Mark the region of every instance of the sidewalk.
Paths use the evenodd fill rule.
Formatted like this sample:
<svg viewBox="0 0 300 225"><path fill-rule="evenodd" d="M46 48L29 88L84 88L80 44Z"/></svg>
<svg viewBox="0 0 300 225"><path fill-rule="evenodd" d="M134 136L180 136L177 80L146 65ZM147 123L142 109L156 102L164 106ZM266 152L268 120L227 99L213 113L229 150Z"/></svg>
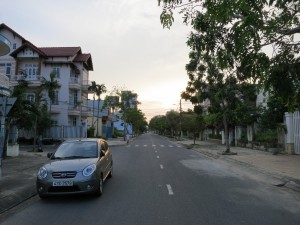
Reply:
<svg viewBox="0 0 300 225"><path fill-rule="evenodd" d="M36 174L41 165L42 165L48 160L47 155L48 152L54 152L57 146L53 145L49 146L44 145L43 148L43 152L29 152L32 148L32 146L20 146L20 153L18 157L14 157L3 160L3 165L2 178L0 178L0 214L19 204L35 195L36 195L35 183L36 181ZM125 141L118 139L108 140L109 146L117 146L124 145L127 143Z"/></svg>
<svg viewBox="0 0 300 225"><path fill-rule="evenodd" d="M237 155L221 155L225 148L224 144L223 146L220 141L212 140L214 141L195 141L196 145L192 149L201 153L211 158L225 162L230 163L230 165L234 165L239 166L239 170L241 170L251 176L257 178L258 173L261 177L261 181L277 186L283 186L287 188L291 189L300 193L300 155L290 155L284 154L272 155L272 153L268 152L239 147L230 147L231 152L237 153ZM187 146L191 146L194 142L191 140L184 140L182 141L176 141L176 143Z"/></svg>

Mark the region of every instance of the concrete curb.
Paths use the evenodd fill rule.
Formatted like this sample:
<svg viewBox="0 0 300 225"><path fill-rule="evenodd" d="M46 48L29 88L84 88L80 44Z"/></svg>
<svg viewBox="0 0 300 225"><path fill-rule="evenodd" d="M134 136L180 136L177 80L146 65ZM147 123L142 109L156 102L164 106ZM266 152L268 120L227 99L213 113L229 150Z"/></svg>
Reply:
<svg viewBox="0 0 300 225"><path fill-rule="evenodd" d="M2 198L1 197L0 210L0 214L1 214L20 204L30 198L36 195L37 195L35 188L35 184L33 185L29 185L18 188L18 191L12 191L7 193L7 195Z"/></svg>

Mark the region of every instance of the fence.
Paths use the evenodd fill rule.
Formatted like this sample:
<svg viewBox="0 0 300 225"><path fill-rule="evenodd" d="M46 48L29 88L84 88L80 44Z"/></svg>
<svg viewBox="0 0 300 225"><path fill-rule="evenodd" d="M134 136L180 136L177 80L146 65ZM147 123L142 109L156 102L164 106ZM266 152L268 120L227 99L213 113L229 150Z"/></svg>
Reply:
<svg viewBox="0 0 300 225"><path fill-rule="evenodd" d="M294 133L294 148L295 154L300 154L300 112L298 111L299 112L294 112L293 115Z"/></svg>
<svg viewBox="0 0 300 225"><path fill-rule="evenodd" d="M42 135L43 139L53 139L62 140L72 138L86 138L87 136L87 131L85 127L75 126L54 126L49 129ZM102 126L102 136L106 138L110 138L112 137L113 129L112 127ZM31 131L20 130L18 133L18 137L30 138L34 137L34 133L35 132Z"/></svg>
<svg viewBox="0 0 300 225"><path fill-rule="evenodd" d="M79 126L53 126L45 132L44 131L43 138L46 139L58 139L77 138L83 138L87 137L86 130ZM20 130L18 136L21 137L30 138L34 137L34 133L35 132L31 131Z"/></svg>
<svg viewBox="0 0 300 225"><path fill-rule="evenodd" d="M292 153L299 154L300 156L300 113L298 110L297 112L291 113L285 113L285 124L287 129L286 138L286 146L288 150Z"/></svg>

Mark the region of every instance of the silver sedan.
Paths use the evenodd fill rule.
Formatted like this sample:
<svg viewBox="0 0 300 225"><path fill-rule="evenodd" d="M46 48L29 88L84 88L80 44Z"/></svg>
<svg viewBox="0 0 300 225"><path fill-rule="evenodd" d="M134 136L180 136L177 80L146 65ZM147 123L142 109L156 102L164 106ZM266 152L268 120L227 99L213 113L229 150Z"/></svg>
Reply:
<svg viewBox="0 0 300 225"><path fill-rule="evenodd" d="M54 154L48 153L48 157L50 158L50 162L42 166L38 171L36 184L37 192L41 198L52 195L86 193L92 193L97 196L101 196L103 191L103 182L108 178L113 176L113 162L110 150L106 141L102 139L82 139L80 140L75 140L63 142L58 148Z"/></svg>

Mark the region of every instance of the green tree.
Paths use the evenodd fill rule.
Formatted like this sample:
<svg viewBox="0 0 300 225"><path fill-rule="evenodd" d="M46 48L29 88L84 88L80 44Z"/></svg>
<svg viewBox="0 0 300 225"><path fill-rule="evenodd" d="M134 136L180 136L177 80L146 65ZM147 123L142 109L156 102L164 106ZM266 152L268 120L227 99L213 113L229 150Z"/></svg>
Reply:
<svg viewBox="0 0 300 225"><path fill-rule="evenodd" d="M208 111L216 116L217 121L222 122L224 130L226 146L226 153L230 153L229 133L230 129L237 124L247 123L246 119L251 117L246 115L250 114L255 108L255 86L243 81L239 80L236 71L228 65L224 66L220 66L220 62L212 51L211 53L205 51L199 52L194 51L190 55L190 61L186 68L188 72L190 80L185 92L181 96L190 101L198 107L196 111L201 112L199 104L205 101L209 101ZM195 63L195 60L202 62L200 63Z"/></svg>
<svg viewBox="0 0 300 225"><path fill-rule="evenodd" d="M109 111L113 113L119 108L120 108L120 103L119 98L121 97L117 96L106 96L105 98L104 105L109 108Z"/></svg>
<svg viewBox="0 0 300 225"><path fill-rule="evenodd" d="M193 139L195 145L195 143L196 139L199 135L204 129L205 128L205 124L203 116L195 113L193 112L184 112L186 113L182 113L182 129L188 132L193 134Z"/></svg>
<svg viewBox="0 0 300 225"><path fill-rule="evenodd" d="M253 84L261 83L268 90L273 90L277 96L283 95L283 99L288 105L290 109L295 109L299 103L299 55L299 42L293 36L300 32L299 19L299 1L264 1L260 0L253 2L242 0L236 1L230 0L210 1L212 0L197 1L162 0L158 2L163 4L163 11L161 15L161 21L164 27L171 27L173 20L173 10L179 7L184 14L184 22L191 24L193 30L187 43L191 50L189 63L186 67L190 80L186 91L187 97L194 103L209 99L211 105L209 111L216 113L221 112L224 126L226 140L226 151L229 152L228 131L230 126L237 122L242 123L248 122L254 117L249 113L241 118L242 113L255 111L252 103L250 110L248 100L252 99L253 93ZM273 55L267 55L264 51L267 46L273 47ZM247 93L243 90L245 87L251 91ZM284 81L279 88L281 77ZM291 90L288 94L287 90Z"/></svg>
<svg viewBox="0 0 300 225"><path fill-rule="evenodd" d="M51 127L50 113L47 110L47 105L46 101L43 97L42 92L42 87L38 88L34 93L35 97L34 101L28 100L26 98L26 93L28 90L29 82L25 80L19 80L18 85L13 88L12 97L16 97L17 99L14 105L8 114L7 119L7 125L8 123L7 132L8 135L9 131L9 125L16 125L18 129L31 130L35 131L34 142L34 151L35 149L35 143L37 136L42 134L45 130Z"/></svg>
<svg viewBox="0 0 300 225"><path fill-rule="evenodd" d="M11 97L15 97L16 99L15 103L8 114L6 120L6 128L4 146L3 153L3 157L4 159L7 155L7 143L9 131L11 125L15 125L19 128L26 128L33 127L33 123L30 111L31 105L30 101L26 100L25 93L28 87L28 82L24 80L18 80L18 83L14 88L12 92Z"/></svg>
<svg viewBox="0 0 300 225"><path fill-rule="evenodd" d="M180 116L179 112L177 112L173 110L166 112L166 123L167 127L169 130L172 137L175 135L173 134L180 132Z"/></svg>
<svg viewBox="0 0 300 225"><path fill-rule="evenodd" d="M99 134L99 127L98 129L99 119L100 107L100 103L101 97L100 99L101 94L106 93L107 91L105 84L96 84L94 91L97 97L98 97L97 101L98 99L97 115L97 124L96 135L98 138Z"/></svg>
<svg viewBox="0 0 300 225"><path fill-rule="evenodd" d="M36 151L36 141L41 135L42 137L43 132L50 128L52 126L52 122L50 118L50 112L48 112L47 101L44 97L43 94L43 90L42 88L38 88L34 93L35 93L35 97L34 102L31 102L31 108L30 112L32 116L30 117L34 119L34 123L33 128L29 127L29 130L34 129L35 136L34 134L33 152L34 151Z"/></svg>
<svg viewBox="0 0 300 225"><path fill-rule="evenodd" d="M291 111L299 108L300 102L300 60L299 56L300 44L300 40L294 36L300 33L300 2L295 0L259 0L250 2L246 0L221 0L217 1L207 0L199 1L201 0L157 0L162 7L161 22L164 27L170 28L174 20L173 15L174 10L179 9L184 15L184 23L190 23L195 31L190 36L190 46L197 52L213 52L217 58L219 63L218 67L222 66L234 68L237 72L238 80L249 80L253 83L258 82L265 86L265 90L272 90L276 96L281 97ZM265 50L269 48L272 52L267 55Z"/></svg>
<svg viewBox="0 0 300 225"><path fill-rule="evenodd" d="M55 91L61 87L61 86L57 80L55 80L55 75L56 75L55 71L52 71L50 74L50 79L49 81L44 78L42 81L42 85L41 86L47 90L49 99L50 99L49 104L49 110L51 114L51 105L54 103L55 99Z"/></svg>
<svg viewBox="0 0 300 225"><path fill-rule="evenodd" d="M131 124L133 129L133 133L138 134L143 132L146 131L147 127L147 122L144 114L141 110L133 108L129 108L123 113L123 117L126 122L127 123Z"/></svg>
<svg viewBox="0 0 300 225"><path fill-rule="evenodd" d="M167 129L166 120L166 116L164 115L158 115L151 118L151 119L149 123L149 129L155 131L157 131L160 135L164 134L165 130Z"/></svg>
<svg viewBox="0 0 300 225"><path fill-rule="evenodd" d="M95 81L92 81L91 84L91 86L89 86L88 90L92 92L93 94L93 101L92 108L93 112L92 117L92 127L94 127L94 110L95 94L97 93L95 93L97 85ZM94 136L94 135L95 134L91 135Z"/></svg>

